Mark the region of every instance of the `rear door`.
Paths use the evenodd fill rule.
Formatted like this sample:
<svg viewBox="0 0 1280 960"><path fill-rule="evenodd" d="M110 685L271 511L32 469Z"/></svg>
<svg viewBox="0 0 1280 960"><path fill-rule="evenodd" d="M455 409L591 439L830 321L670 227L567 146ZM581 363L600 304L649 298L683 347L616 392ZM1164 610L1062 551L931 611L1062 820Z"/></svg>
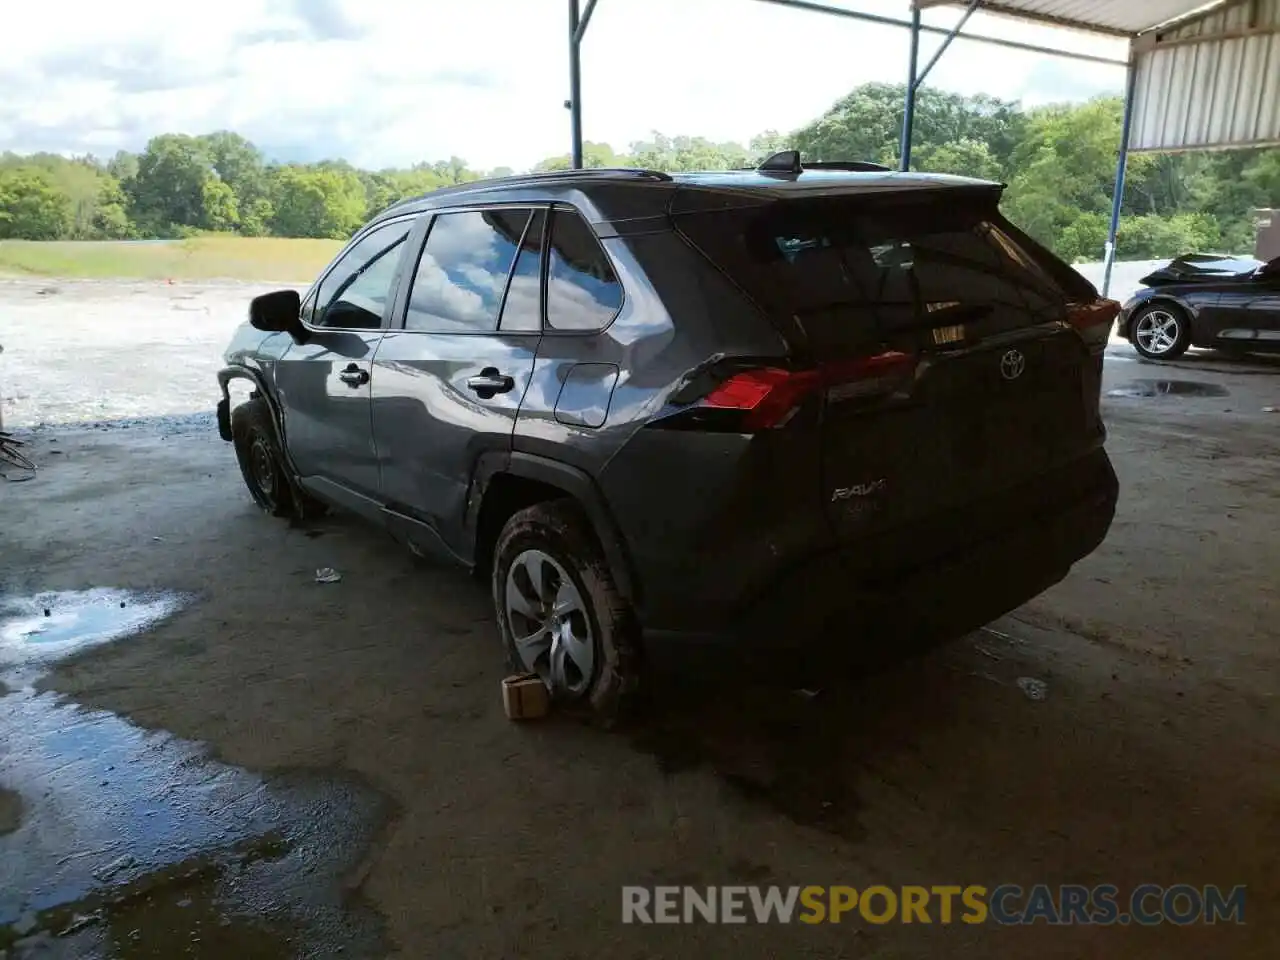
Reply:
<svg viewBox="0 0 1280 960"><path fill-rule="evenodd" d="M311 333L306 344L293 343L276 365L276 385L283 412L287 446L300 474L372 497L380 482L370 429L370 386L373 355L384 329L403 269L413 219L402 219L373 227L348 246L305 299L301 317Z"/></svg>
<svg viewBox="0 0 1280 960"><path fill-rule="evenodd" d="M542 253L547 211L525 205L443 212L435 215L396 308L396 322L383 338L374 359L372 379L372 424L381 475L382 499L390 510L430 529L449 552L466 557L462 523L475 465L484 452L510 450L516 415L529 384L541 332ZM440 545L427 540L421 545L432 549Z"/></svg>
<svg viewBox="0 0 1280 960"><path fill-rule="evenodd" d="M1101 359L1068 324L1071 301L1096 299L1093 289L1056 261L1050 263L996 213L996 197L941 189L888 199L851 196L780 201L750 216L741 235L739 273L746 287L787 329L800 361L820 368L826 392L822 431L822 500L835 533L842 538L898 527L992 495L1088 451L1098 441L1097 398Z"/></svg>

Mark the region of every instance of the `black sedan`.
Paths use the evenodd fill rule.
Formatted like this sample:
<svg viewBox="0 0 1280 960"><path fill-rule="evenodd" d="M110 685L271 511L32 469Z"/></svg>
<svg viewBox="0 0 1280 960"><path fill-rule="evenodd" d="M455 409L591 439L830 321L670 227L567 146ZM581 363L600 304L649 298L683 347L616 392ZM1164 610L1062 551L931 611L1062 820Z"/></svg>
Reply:
<svg viewBox="0 0 1280 960"><path fill-rule="evenodd" d="M1280 352L1280 257L1265 264L1253 259L1188 254L1142 279L1144 288L1125 304L1118 318L1117 332L1131 341L1142 357L1164 360L1176 358L1192 346L1239 352Z"/></svg>

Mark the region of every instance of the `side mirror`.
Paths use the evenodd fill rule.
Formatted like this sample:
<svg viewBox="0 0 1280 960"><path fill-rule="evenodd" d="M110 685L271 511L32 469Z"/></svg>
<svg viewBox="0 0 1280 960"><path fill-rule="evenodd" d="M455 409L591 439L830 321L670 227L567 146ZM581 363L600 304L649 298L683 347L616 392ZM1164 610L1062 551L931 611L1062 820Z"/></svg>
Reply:
<svg viewBox="0 0 1280 960"><path fill-rule="evenodd" d="M295 289L275 291L257 296L251 301L249 309L249 322L254 328L266 332L288 332L298 343L306 340L306 332L300 320L301 298Z"/></svg>

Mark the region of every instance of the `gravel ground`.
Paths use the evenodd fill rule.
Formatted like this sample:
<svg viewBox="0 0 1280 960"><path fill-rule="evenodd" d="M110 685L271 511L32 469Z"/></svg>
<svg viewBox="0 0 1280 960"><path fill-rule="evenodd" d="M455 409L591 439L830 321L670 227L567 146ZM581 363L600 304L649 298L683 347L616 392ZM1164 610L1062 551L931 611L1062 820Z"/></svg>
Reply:
<svg viewBox="0 0 1280 960"><path fill-rule="evenodd" d="M235 327L245 320L248 301L256 294L279 287L236 283L158 284L153 282L0 280L0 410L8 427L118 419L209 411L217 399L216 371L222 366L221 355Z"/></svg>
<svg viewBox="0 0 1280 960"><path fill-rule="evenodd" d="M0 593L15 596L103 587L180 593L195 600L148 632L57 663L37 688L211 750L219 763L266 779L299 772L376 791L388 811L342 888L383 920L386 935L342 956L777 957L1271 957L1280 910L1280 722L1276 701L1280 492L1276 480L1276 365L1231 363L1207 355L1164 366L1143 363L1122 345L1109 350L1107 390L1139 380L1184 380L1219 387L1224 396L1109 397L1104 403L1123 496L1110 539L1062 584L987 630L869 676L832 677L816 696L694 675L663 686L659 713L639 727L607 735L556 719L523 727L505 721L499 703L500 655L484 589L461 573L419 562L379 534L340 516L300 529L261 516L243 490L230 448L217 439L210 415L218 353L251 290L56 283L53 295L15 284L2 289L0 382L9 421L138 418L86 428L62 424L28 434L40 471L32 482L0 484ZM624 926L619 921L622 884L1022 884L1247 884L1246 926L1019 928L982 925ZM344 575L338 584L315 584L314 570L330 565ZM39 816L43 797L24 795L16 815ZM1024 677L1044 682L1048 696L1030 700ZM0 686L0 704L35 694ZM103 939L103 955L133 955ZM12 738L0 731L0 762Z"/></svg>

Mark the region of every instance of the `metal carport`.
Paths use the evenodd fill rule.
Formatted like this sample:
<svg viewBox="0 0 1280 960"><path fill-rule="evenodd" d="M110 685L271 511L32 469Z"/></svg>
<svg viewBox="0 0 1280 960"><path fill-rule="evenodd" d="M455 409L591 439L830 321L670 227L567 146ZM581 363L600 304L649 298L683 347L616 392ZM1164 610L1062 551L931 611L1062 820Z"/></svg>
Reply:
<svg viewBox="0 0 1280 960"><path fill-rule="evenodd" d="M756 0L860 21L904 27L909 33L907 91L900 144L901 170L910 169L915 93L946 50L978 10L1130 41L1128 59L1118 60L965 32L964 39L1034 52L1123 66L1127 69L1125 104L1105 259L1103 293L1108 292L1120 218L1127 158L1131 150L1209 149L1280 144L1280 0L1062 0L912 0L909 20L801 0ZM571 113L573 166L582 167L582 128L580 46L599 0L569 0L570 98L565 102ZM965 7L955 27L947 28L922 23L922 11L939 6ZM942 35L940 46L922 68L919 62L920 37L925 33Z"/></svg>

